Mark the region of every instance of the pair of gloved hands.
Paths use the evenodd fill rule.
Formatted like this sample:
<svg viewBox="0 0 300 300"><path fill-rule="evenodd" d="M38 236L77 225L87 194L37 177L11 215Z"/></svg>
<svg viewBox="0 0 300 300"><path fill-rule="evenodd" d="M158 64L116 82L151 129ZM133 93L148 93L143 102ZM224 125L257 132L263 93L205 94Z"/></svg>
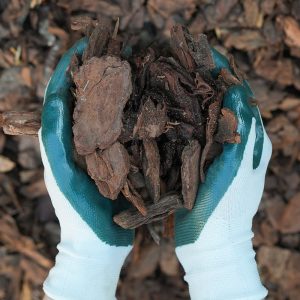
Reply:
<svg viewBox="0 0 300 300"><path fill-rule="evenodd" d="M243 85L233 86L225 93L224 106L232 110L238 118L238 131L241 136L241 144L225 144L223 153L213 163L208 170L205 183L200 186L194 209L190 211L182 210L176 214L175 225L176 253L186 273L185 278L189 285L191 299L233 300L238 299L263 299L267 293L260 281L251 240L253 234L251 230L253 217L257 210L263 191L265 175L271 152L271 143L264 129L258 109L249 103L249 98L254 95L245 81ZM83 39L76 43L61 59L48 85L45 95L41 129L39 135L42 158L45 169L45 182L61 226L61 241L58 246L59 251L55 264L43 286L47 296L55 300L109 300L114 299L121 267L127 255L131 251L134 237L134 231L122 229L113 223L115 203L104 198L98 191L93 181L76 164L73 159L72 120L70 87L71 83L68 71L72 55L76 53L81 55L87 44L87 40ZM212 49L216 69L212 72L216 75L222 67L230 70L229 64L224 56Z"/></svg>

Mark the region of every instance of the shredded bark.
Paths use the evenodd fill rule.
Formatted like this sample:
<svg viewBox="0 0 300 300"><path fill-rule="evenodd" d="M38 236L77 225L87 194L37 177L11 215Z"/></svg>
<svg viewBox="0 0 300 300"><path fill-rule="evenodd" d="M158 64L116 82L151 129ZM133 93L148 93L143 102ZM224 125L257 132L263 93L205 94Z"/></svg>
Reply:
<svg viewBox="0 0 300 300"><path fill-rule="evenodd" d="M220 72L219 78L225 83L225 85L229 86L234 85L238 85L243 83L228 70L229 69L222 68Z"/></svg>
<svg viewBox="0 0 300 300"><path fill-rule="evenodd" d="M193 140L192 142L183 149L181 159L182 161L181 170L182 192L184 204L184 207L191 210L193 208L198 188L199 184L199 166L201 146L197 140Z"/></svg>
<svg viewBox="0 0 300 300"><path fill-rule="evenodd" d="M221 103L220 98L219 98L209 106L208 111L208 120L206 126L206 143L202 153L200 164L200 176L201 182L205 182L205 176L204 172L205 164L207 160L207 157L212 146L214 141L214 135L218 125L218 119L221 107Z"/></svg>
<svg viewBox="0 0 300 300"><path fill-rule="evenodd" d="M89 38L89 44L81 59L74 55L70 69L75 85L74 94L77 100L74 111L74 124L73 129L75 146L78 154L85 157L88 172L95 181L100 192L109 199L116 199L120 192L134 207L113 217L115 222L125 228L132 228L165 218L178 208L183 206L190 211L194 205L200 181L205 182L205 172L215 157L219 155L225 142L239 142L236 124L229 109L221 111L223 96L229 86L241 83L234 64L233 74L225 68L221 70L215 80L209 72L215 68L210 48L205 35L192 35L182 25L175 25L171 30L170 46L166 50L172 56L164 56L162 49L150 48L129 58L123 50L127 48L117 34L119 24L117 20L113 34L109 24L102 22L77 24L77 27L94 28ZM123 54L128 61L122 59Z"/></svg>
<svg viewBox="0 0 300 300"><path fill-rule="evenodd" d="M124 186L122 190L123 195L134 205L143 216L146 216L147 214L147 210L145 206L144 202L141 196L136 190L131 183L130 180L127 179L127 181Z"/></svg>
<svg viewBox="0 0 300 300"><path fill-rule="evenodd" d="M161 135L165 131L165 127L168 120L166 113L166 103L157 103L157 106L150 97L150 95L145 102L145 103L141 105L140 111L138 115L136 124L133 131L133 137L137 136L141 139L155 138Z"/></svg>
<svg viewBox="0 0 300 300"><path fill-rule="evenodd" d="M135 208L131 208L120 213L114 216L114 220L117 224L126 229L133 229L138 227L144 224L152 223L152 222L161 220L165 218L176 210L183 207L182 201L181 197L177 194L172 194L162 197L158 202L151 205L147 207L147 215L145 216L141 215Z"/></svg>
<svg viewBox="0 0 300 300"><path fill-rule="evenodd" d="M28 112L20 111L9 111L7 112L0 113L0 127L2 127L5 134L12 135L37 135L39 130L41 126L41 112L39 111Z"/></svg>
<svg viewBox="0 0 300 300"><path fill-rule="evenodd" d="M189 51L194 59L197 66L197 69L203 73L205 73L208 71L212 70L215 66L215 64L213 60L210 48L207 38L207 36L203 34L199 34L194 36L187 34L187 36L189 39Z"/></svg>
<svg viewBox="0 0 300 300"><path fill-rule="evenodd" d="M91 154L86 156L87 167L89 175L93 178L99 189L99 190L104 196L114 200L116 199L119 193L123 189L130 167L129 156L124 146L118 142L117 142L112 145L103 151L99 150Z"/></svg>
<svg viewBox="0 0 300 300"><path fill-rule="evenodd" d="M80 67L78 71L74 75L74 80L76 87L76 106L74 112L74 119L75 123L73 127L74 139L76 149L80 155L87 155L93 153L97 148L101 149L105 149L115 142L118 138L121 132L123 110L129 98L132 91L131 70L129 63L117 57L107 56L100 57L93 57Z"/></svg>
<svg viewBox="0 0 300 300"><path fill-rule="evenodd" d="M218 122L218 129L216 134L214 138L216 142L223 143L240 143L241 141L240 135L237 131L238 124L237 119L235 115L230 109L226 108L222 108L221 110L221 114L220 118Z"/></svg>
<svg viewBox="0 0 300 300"><path fill-rule="evenodd" d="M91 34L89 38L89 42L82 56L82 60L84 63L86 62L93 57L101 57L103 54L104 49L111 35L111 28L110 23L105 19L101 19L97 24Z"/></svg>
<svg viewBox="0 0 300 300"><path fill-rule="evenodd" d="M160 196L160 159L159 152L156 141L153 139L144 139L143 142L144 152L142 166L147 188L153 201L156 202L159 200Z"/></svg>
<svg viewBox="0 0 300 300"><path fill-rule="evenodd" d="M195 67L195 62L191 54L190 53L189 48L186 41L186 34L184 31L183 27L179 25L175 25L171 30L171 48L173 52L177 57L180 62L184 68L190 72L194 70L196 66Z"/></svg>

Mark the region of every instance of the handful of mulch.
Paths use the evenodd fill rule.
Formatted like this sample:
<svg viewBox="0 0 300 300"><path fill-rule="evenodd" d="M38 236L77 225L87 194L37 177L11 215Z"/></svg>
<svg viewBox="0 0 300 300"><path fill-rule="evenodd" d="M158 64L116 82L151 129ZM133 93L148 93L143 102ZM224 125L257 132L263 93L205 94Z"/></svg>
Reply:
<svg viewBox="0 0 300 300"><path fill-rule="evenodd" d="M128 55L130 49L117 35L117 24L114 30L105 21L91 23L84 28L90 39L82 57L73 57L70 71L75 85L73 92L76 99L73 117L74 121L73 131L75 147L78 154L84 157L88 174L93 178L101 194L113 201L121 194L131 203L132 207L114 216L114 221L124 228L133 228L165 218L181 207L192 210L200 182L204 182L206 169L221 152L223 143L240 143L240 137L237 131L237 119L231 110L222 107L223 96L230 85L241 83L242 79L232 61L232 68L234 75L226 69L222 69L217 79L212 77L211 70L215 68L207 38L202 34L194 36L178 24L171 29L170 46L163 49L148 48L132 55Z"/></svg>

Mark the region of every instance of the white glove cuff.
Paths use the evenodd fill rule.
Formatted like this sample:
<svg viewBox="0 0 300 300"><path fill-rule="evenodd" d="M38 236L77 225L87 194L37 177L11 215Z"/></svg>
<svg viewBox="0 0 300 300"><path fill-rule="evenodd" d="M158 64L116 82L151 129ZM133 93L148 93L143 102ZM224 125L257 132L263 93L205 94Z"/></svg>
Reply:
<svg viewBox="0 0 300 300"><path fill-rule="evenodd" d="M176 250L177 255L185 270L186 274L185 279L189 285L190 295L192 300L220 300L234 300L238 299L249 300L254 300L263 299L267 294L267 290L261 285L256 263L254 257L255 253L252 247L251 239L237 244L231 244L225 247L207 251L198 251L192 244L179 247Z"/></svg>
<svg viewBox="0 0 300 300"><path fill-rule="evenodd" d="M116 289L121 269L124 261L130 250L128 249L121 251L116 247L117 252L112 249L111 250L113 258L109 260L106 255L102 260L100 255L98 259L75 256L60 249L60 251L56 257L56 261L55 265L51 270L44 284L44 291L47 296L55 300L83 300L81 299L96 300L102 299L109 300L116 299L115 296Z"/></svg>

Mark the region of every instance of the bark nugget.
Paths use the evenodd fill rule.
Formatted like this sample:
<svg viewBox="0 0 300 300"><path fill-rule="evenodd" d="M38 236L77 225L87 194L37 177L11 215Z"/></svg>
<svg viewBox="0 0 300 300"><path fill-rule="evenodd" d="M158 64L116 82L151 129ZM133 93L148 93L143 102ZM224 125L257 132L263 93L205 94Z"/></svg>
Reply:
<svg viewBox="0 0 300 300"><path fill-rule="evenodd" d="M106 149L102 151L98 150L89 155L86 156L87 169L89 174L94 180L97 185L99 190L104 196L109 198L115 200L123 187L130 169L129 156L124 146L118 142L116 142Z"/></svg>
<svg viewBox="0 0 300 300"><path fill-rule="evenodd" d="M184 202L184 206L188 209L192 209L193 208L199 183L199 168L200 158L201 146L197 140L193 140L192 142L183 149L182 154L181 176L182 184L182 193Z"/></svg>
<svg viewBox="0 0 300 300"><path fill-rule="evenodd" d="M101 149L105 149L114 143L118 138L121 132L123 110L132 92L131 69L129 63L113 56L104 56L102 57L93 57L84 63L73 76L76 87L76 97L77 101L74 113L74 119L75 123L73 127L74 140L77 151L80 155L87 155L93 153L97 148Z"/></svg>
<svg viewBox="0 0 300 300"><path fill-rule="evenodd" d="M205 172L216 156L222 152L222 143L239 143L240 138L236 131L238 125L234 114L228 109L222 108L223 95L231 85L240 83L240 79L236 75L236 66L233 73L222 68L216 79L212 77L210 71L215 67L206 35L191 35L184 27L177 25L172 28L171 33L170 46L163 49L152 47L140 51L136 49L132 56L122 56L127 46L117 35L117 25L113 34L109 25L101 21L89 23L96 28L84 32L90 32L89 43L82 57L74 57L74 63L71 67L75 88L76 105L74 111L74 123L73 130L75 147L79 155L83 156L87 166L87 172L94 180L101 194L112 200L120 196L128 200L132 207L114 216L114 222L125 228L133 228L165 219L180 208L193 209L199 184L205 180ZM172 229L172 216L165 223Z"/></svg>

